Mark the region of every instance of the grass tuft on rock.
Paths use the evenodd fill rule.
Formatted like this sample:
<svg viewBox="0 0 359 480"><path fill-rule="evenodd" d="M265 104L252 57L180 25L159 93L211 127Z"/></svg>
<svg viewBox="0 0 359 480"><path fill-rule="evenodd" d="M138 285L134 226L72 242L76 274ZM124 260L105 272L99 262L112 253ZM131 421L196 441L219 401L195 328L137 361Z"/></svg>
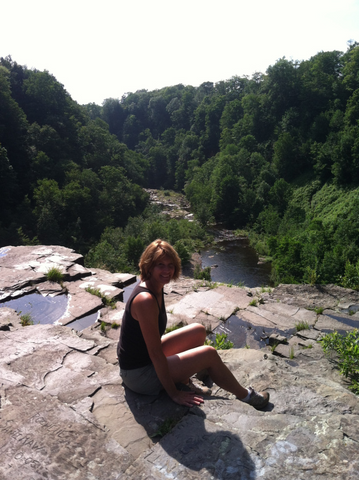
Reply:
<svg viewBox="0 0 359 480"><path fill-rule="evenodd" d="M46 276L47 280L51 282L59 283L62 287L62 281L63 283L64 276L61 271L57 268L55 267L53 267L47 271Z"/></svg>
<svg viewBox="0 0 359 480"><path fill-rule="evenodd" d="M108 306L115 310L116 307L116 302L115 300L108 297L101 292L100 289L97 289L92 287L88 287L84 290L91 294L97 296L102 299L103 302L105 306Z"/></svg>
<svg viewBox="0 0 359 480"><path fill-rule="evenodd" d="M310 330L310 326L309 326L308 322L302 321L297 323L296 322L295 327L297 332L304 330Z"/></svg>
<svg viewBox="0 0 359 480"><path fill-rule="evenodd" d="M33 325L34 323L33 321L30 313L27 313L20 316L20 322L23 327Z"/></svg>

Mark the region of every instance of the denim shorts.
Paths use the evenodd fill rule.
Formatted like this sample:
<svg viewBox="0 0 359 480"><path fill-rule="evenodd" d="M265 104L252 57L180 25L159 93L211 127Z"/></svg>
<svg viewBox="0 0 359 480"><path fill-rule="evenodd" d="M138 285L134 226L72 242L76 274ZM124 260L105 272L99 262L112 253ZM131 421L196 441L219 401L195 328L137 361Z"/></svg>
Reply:
<svg viewBox="0 0 359 480"><path fill-rule="evenodd" d="M137 393L147 395L158 395L163 388L162 384L159 380L153 364L151 364L144 367L128 370L120 369L120 374L122 378L123 382L128 388Z"/></svg>

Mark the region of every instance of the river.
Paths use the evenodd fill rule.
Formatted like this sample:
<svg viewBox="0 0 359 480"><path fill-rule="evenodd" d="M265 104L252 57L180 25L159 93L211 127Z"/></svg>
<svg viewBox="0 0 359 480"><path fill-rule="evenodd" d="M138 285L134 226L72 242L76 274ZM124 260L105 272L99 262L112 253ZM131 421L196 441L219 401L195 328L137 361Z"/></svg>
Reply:
<svg viewBox="0 0 359 480"><path fill-rule="evenodd" d="M221 282L235 285L239 284L251 288L270 285L271 264L260 262L258 255L254 249L249 244L249 239L240 237L235 239L223 240L201 252L202 262L202 268L211 267L211 277L213 282Z"/></svg>

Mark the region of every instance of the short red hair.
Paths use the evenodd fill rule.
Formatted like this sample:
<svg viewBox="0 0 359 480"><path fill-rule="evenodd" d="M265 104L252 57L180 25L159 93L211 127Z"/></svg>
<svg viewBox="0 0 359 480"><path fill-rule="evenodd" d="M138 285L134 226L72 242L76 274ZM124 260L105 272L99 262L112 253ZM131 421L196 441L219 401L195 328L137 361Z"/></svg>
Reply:
<svg viewBox="0 0 359 480"><path fill-rule="evenodd" d="M143 281L148 280L152 269L156 263L161 257L166 256L170 257L175 268L174 274L172 278L173 280L177 280L181 273L181 261L175 249L168 243L160 239L157 239L149 245L147 247L141 256L139 264L141 279Z"/></svg>

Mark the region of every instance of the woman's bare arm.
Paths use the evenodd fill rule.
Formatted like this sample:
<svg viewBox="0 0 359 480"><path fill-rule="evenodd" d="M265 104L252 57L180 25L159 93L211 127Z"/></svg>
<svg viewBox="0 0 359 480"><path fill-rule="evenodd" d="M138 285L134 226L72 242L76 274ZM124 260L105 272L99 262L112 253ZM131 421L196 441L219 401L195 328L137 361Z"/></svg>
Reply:
<svg viewBox="0 0 359 480"><path fill-rule="evenodd" d="M163 352L161 343L161 339L158 326L158 317L159 313L157 303L151 294L146 292L142 292L136 296L131 305L131 314L139 323L148 351L150 357L160 381L171 399L177 403L188 406L198 405L203 402L202 398L190 392L179 391L171 377L166 357Z"/></svg>

